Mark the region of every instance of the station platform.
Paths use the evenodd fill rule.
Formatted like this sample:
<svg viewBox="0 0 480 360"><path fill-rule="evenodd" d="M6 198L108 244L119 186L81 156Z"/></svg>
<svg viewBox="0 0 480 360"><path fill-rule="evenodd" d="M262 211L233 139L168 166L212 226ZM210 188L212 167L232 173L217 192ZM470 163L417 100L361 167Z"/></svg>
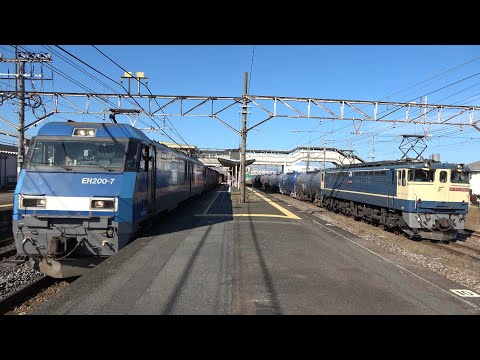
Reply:
<svg viewBox="0 0 480 360"><path fill-rule="evenodd" d="M476 314L480 308L480 300L461 301L443 289L458 288L457 284L426 271L399 266L361 245L362 240L354 235L325 222L280 200L272 200L268 193L247 188L245 204L239 202L239 193L223 185L158 219L150 233L137 239L72 283L67 288L38 307L30 314L165 315L173 314L190 315L219 315L342 314Z"/></svg>
<svg viewBox="0 0 480 360"><path fill-rule="evenodd" d="M3 209L11 209L13 206L13 198L14 190L10 190L0 189L0 211Z"/></svg>
<svg viewBox="0 0 480 360"><path fill-rule="evenodd" d="M12 218L13 200L13 196L14 190L0 189L0 233L2 236L7 233L11 233L11 222Z"/></svg>

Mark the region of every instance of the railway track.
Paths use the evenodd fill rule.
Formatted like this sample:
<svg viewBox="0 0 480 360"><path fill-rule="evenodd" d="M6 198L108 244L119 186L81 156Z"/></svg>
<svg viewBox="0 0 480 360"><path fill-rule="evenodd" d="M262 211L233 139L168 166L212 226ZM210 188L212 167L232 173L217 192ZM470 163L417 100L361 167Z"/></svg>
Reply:
<svg viewBox="0 0 480 360"><path fill-rule="evenodd" d="M16 248L14 244L13 237L9 237L1 240L0 241L0 260L8 258L15 255L16 253Z"/></svg>
<svg viewBox="0 0 480 360"><path fill-rule="evenodd" d="M14 244L14 240L12 236L7 236L0 239L0 260L7 258L16 254L16 249Z"/></svg>
<svg viewBox="0 0 480 360"><path fill-rule="evenodd" d="M432 245L443 249L451 254L459 256L465 258L470 258L477 262L480 262L480 250L472 247L466 244L460 244L455 242L443 243L439 243L425 242L425 244L430 244L426 246Z"/></svg>
<svg viewBox="0 0 480 360"><path fill-rule="evenodd" d="M42 275L32 282L21 287L4 298L0 299L0 314L5 315L13 312L14 309L43 291L45 289L59 281L60 280L45 276Z"/></svg>

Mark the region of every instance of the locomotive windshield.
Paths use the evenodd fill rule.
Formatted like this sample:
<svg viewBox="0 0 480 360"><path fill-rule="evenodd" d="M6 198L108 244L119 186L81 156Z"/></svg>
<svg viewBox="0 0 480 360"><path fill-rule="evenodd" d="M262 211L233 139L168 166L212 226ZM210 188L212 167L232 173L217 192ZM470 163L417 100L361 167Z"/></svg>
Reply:
<svg viewBox="0 0 480 360"><path fill-rule="evenodd" d="M417 169L413 170L408 170L408 179L409 181L418 182L429 182L433 181L434 177L434 171L432 170Z"/></svg>
<svg viewBox="0 0 480 360"><path fill-rule="evenodd" d="M99 167L111 171L120 170L124 167L127 148L127 142L101 141L93 141L37 139L31 152L29 166L55 166L70 170L75 167Z"/></svg>
<svg viewBox="0 0 480 360"><path fill-rule="evenodd" d="M454 183L463 183L468 184L469 182L469 173L467 173L463 171L457 171L453 170L451 173L451 182Z"/></svg>

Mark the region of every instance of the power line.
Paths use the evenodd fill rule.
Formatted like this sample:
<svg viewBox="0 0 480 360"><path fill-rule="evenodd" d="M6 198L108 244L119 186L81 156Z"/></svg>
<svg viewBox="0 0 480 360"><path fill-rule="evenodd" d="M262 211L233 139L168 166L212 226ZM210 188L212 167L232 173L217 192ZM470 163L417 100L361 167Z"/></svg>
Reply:
<svg viewBox="0 0 480 360"><path fill-rule="evenodd" d="M250 85L252 78L253 67L255 54L255 46L254 44L252 52L251 65L250 70L249 81L248 85L247 94L250 90Z"/></svg>
<svg viewBox="0 0 480 360"><path fill-rule="evenodd" d="M93 47L104 56L118 67L125 72L128 72L110 57L103 52L95 46L93 44L92 47ZM181 135L167 116L165 115L165 117L182 141L188 146L190 146L188 143ZM166 114L165 113L162 108L158 102L156 98L154 98L154 100L163 113ZM150 89L146 84L141 84L146 87L150 94L150 95L154 96ZM176 144L180 146L178 143Z"/></svg>
<svg viewBox="0 0 480 360"><path fill-rule="evenodd" d="M443 72L439 74L433 76L425 80L419 82L411 86L404 89L389 96L390 97L398 94L411 88L419 85L447 73L464 66L465 65L472 62L477 60L480 59L480 57L476 57L476 58L470 60Z"/></svg>
<svg viewBox="0 0 480 360"><path fill-rule="evenodd" d="M126 88L120 83L119 83L108 76L102 73L85 62L61 47L62 46L56 45L54 46L58 47L58 48L85 65L97 72L111 81L119 85L127 92L128 92ZM145 110L135 99L136 98L132 98L132 99L137 105L152 121L158 128L161 131L170 139L176 144L180 147L182 146L179 144L170 136L164 131L163 131L153 118L153 117L148 114ZM128 72L116 63L106 55L104 54L107 58L119 67L120 67L123 71ZM150 126L147 124L139 119L140 123L141 122L147 126ZM98 51L102 52L101 51L97 49L93 44L92 46L95 47Z"/></svg>
<svg viewBox="0 0 480 360"><path fill-rule="evenodd" d="M476 58L470 60L456 66L440 73L431 77L428 78L408 87L386 97L383 98L385 99L395 95L414 87L426 82L435 78L437 78L447 73L457 69L475 61L479 59L480 59L480 57L476 57ZM371 127L370 130L379 127L377 126L382 126L385 124L379 124L379 125ZM389 130L387 128L386 130L381 130L383 131L381 132ZM421 96L426 96L430 94L425 94L427 95L423 95ZM349 112L352 113L353 111ZM379 113L380 114L384 112Z"/></svg>
<svg viewBox="0 0 480 360"><path fill-rule="evenodd" d="M90 65L71 53L60 46L58 45L54 45L57 47L61 50L68 54L68 55L72 57L83 64L101 75L120 86L126 91L126 90L121 83L120 83L103 73L98 70Z"/></svg>
<svg viewBox="0 0 480 360"><path fill-rule="evenodd" d="M109 60L126 73L129 72L126 70L111 58L99 49L96 46L92 45L94 48ZM165 116L177 134L187 146L191 146L188 143L181 135L167 116L165 114ZM162 108L158 102L156 98L154 98L154 100L163 113L165 113ZM151 95L153 96L153 94L148 86L144 84L141 84L146 87L150 94ZM176 142L173 138L169 137L172 141L174 141L177 145L181 147L181 145ZM152 117L151 118L153 122L158 126ZM158 128L163 131L166 134L160 127Z"/></svg>
<svg viewBox="0 0 480 360"><path fill-rule="evenodd" d="M54 72L58 74L66 79L90 93L95 94L95 91L89 88L78 81L72 77L60 70L51 65L46 63L45 66L46 66ZM95 98L98 102L102 101L109 105L116 105L107 100L105 100L101 98ZM29 51L29 49L23 46L19 46L26 51Z"/></svg>
<svg viewBox="0 0 480 360"><path fill-rule="evenodd" d="M432 94L449 87L469 79L474 77L480 75L480 73L477 73L446 85L442 87L421 96L425 97ZM397 107L396 109L376 119L379 120L401 109ZM432 109L422 115L426 115L426 114L431 112L436 109ZM447 96L445 99L455 95L454 93L453 95ZM383 132L388 130L390 129L386 129L381 132ZM380 113L379 114L386 112L384 111ZM415 99L413 99L409 101L413 101ZM474 59L475 60L479 58Z"/></svg>
<svg viewBox="0 0 480 360"><path fill-rule="evenodd" d="M117 91L104 82L99 79L86 71L76 64L58 52L54 50L51 46L46 46L50 51L78 70L80 71L92 79L114 92L118 92Z"/></svg>
<svg viewBox="0 0 480 360"><path fill-rule="evenodd" d="M51 68L51 69L75 84L93 94L97 94L91 89L90 89L68 75L67 75L61 71L52 67ZM103 101L111 106L115 107L116 105L108 100L103 100L102 98L98 99L96 97L94 98L98 101L102 100ZM89 67L100 73L100 72L84 62L80 59L69 53L69 55L75 58ZM135 99L132 100L135 102L145 113L145 111L138 103ZM169 138L176 143L174 139L173 139L164 132L165 135ZM146 126L150 126L142 121L140 122L144 123ZM152 119L154 123L158 126L158 124ZM123 86L124 85L119 85L126 90ZM115 82L114 80L109 78L110 80ZM178 143L176 144L180 146Z"/></svg>

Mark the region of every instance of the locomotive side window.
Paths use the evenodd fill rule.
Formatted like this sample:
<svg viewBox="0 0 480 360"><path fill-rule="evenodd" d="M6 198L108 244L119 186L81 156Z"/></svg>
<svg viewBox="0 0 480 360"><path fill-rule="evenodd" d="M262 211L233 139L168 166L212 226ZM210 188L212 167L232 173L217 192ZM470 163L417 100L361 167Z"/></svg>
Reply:
<svg viewBox="0 0 480 360"><path fill-rule="evenodd" d="M408 173L408 181L414 181L413 172L413 170L409 170Z"/></svg>
<svg viewBox="0 0 480 360"><path fill-rule="evenodd" d="M130 170L137 171L138 161L138 152L139 144L135 142L131 141L128 145L128 147L125 164L125 170Z"/></svg>
<svg viewBox="0 0 480 360"><path fill-rule="evenodd" d="M448 176L446 171L441 171L440 174L439 179L441 183L446 183L448 179Z"/></svg>
<svg viewBox="0 0 480 360"><path fill-rule="evenodd" d="M128 170L133 171L137 171L138 161L138 152L139 144L135 142L130 142L128 146L127 154L126 155L125 170L128 171Z"/></svg>
<svg viewBox="0 0 480 360"><path fill-rule="evenodd" d="M149 150L148 145L142 145L141 155L140 162L139 170L140 172L144 171L148 171L149 152Z"/></svg>
<svg viewBox="0 0 480 360"><path fill-rule="evenodd" d="M402 186L406 186L406 171L404 170L402 170L402 177L401 175L402 179Z"/></svg>

